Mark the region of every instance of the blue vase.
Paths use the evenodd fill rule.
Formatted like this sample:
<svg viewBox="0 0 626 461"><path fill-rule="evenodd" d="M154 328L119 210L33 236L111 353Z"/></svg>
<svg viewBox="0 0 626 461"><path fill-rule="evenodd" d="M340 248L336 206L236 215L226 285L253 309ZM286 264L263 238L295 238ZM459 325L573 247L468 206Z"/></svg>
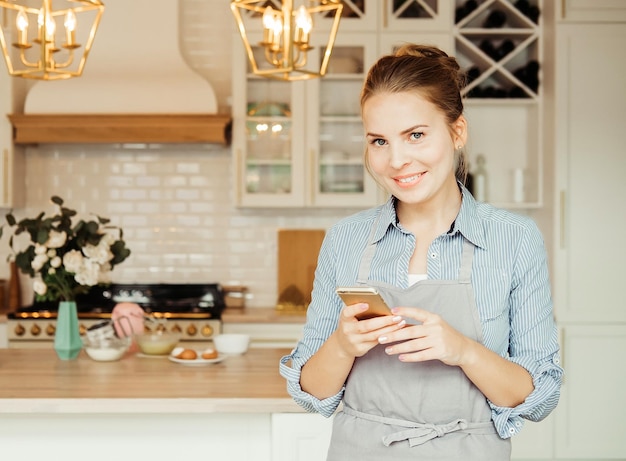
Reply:
<svg viewBox="0 0 626 461"><path fill-rule="evenodd" d="M58 357L63 360L72 360L76 358L80 352L83 345L79 330L76 301L59 301L57 321L54 343L54 347Z"/></svg>

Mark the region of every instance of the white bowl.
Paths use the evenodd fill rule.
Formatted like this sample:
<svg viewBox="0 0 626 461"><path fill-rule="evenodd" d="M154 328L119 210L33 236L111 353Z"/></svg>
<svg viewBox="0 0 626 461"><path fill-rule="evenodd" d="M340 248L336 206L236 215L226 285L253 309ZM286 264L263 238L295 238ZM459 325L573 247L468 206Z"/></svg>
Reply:
<svg viewBox="0 0 626 461"><path fill-rule="evenodd" d="M97 343L92 342L87 337L83 337L83 342L84 348L87 354L92 360L104 362L120 360L128 350L131 344L131 338L118 338Z"/></svg>
<svg viewBox="0 0 626 461"><path fill-rule="evenodd" d="M213 341L215 348L220 354L235 355L239 355L245 353L248 349L250 341L250 336L247 334L236 334L233 333L229 334L221 334L214 337Z"/></svg>

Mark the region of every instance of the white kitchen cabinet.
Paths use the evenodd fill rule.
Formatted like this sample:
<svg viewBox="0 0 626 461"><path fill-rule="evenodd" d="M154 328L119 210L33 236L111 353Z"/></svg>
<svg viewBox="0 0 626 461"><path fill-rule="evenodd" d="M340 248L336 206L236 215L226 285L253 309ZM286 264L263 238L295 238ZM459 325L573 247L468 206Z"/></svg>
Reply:
<svg viewBox="0 0 626 461"><path fill-rule="evenodd" d="M626 325L589 325L571 325L563 327L563 363L566 373L560 402L555 414L555 453L557 459L626 459L624 410L626 406L626 369L623 358L626 347Z"/></svg>
<svg viewBox="0 0 626 461"><path fill-rule="evenodd" d="M626 183L623 175L626 168L621 121L626 120L626 88L623 77L626 72L626 57L622 51L626 40L626 24L590 24L561 22L557 24L556 73L556 123L555 229L554 287L556 316L563 333L562 337L565 377L561 402L556 410L556 434L555 451L558 458L577 459L626 459L626 423L624 419L626 376L623 357L626 350L626 302L621 289L623 282L623 263L626 258L626 243L621 235L626 223L622 202L626 194Z"/></svg>
<svg viewBox="0 0 626 461"><path fill-rule="evenodd" d="M562 24L558 26L557 71L557 154L556 183L558 189L555 242L559 242L555 269L559 320L567 322L626 323L626 304L619 288L623 282L623 264L626 257L626 242L620 238L612 238L613 231L619 233L626 225L626 217L621 202L626 195L624 142L621 121L626 120L626 86L623 79L626 74L626 55L622 52L626 39L626 23L622 24L586 25Z"/></svg>
<svg viewBox="0 0 626 461"><path fill-rule="evenodd" d="M378 188L363 166L364 137L360 118L359 94L365 71L375 57L375 40L363 34L341 36L337 38L327 75L323 79L289 82L256 77L249 72L240 38L235 39L234 79L233 110L233 146L238 205L244 207L367 207L377 204ZM320 46L310 52L309 59L320 60ZM261 39L253 35L252 42L257 42Z"/></svg>
<svg viewBox="0 0 626 461"><path fill-rule="evenodd" d="M622 0L563 0L560 2L556 2L561 4L560 18L566 21L579 22L626 22L626 3Z"/></svg>
<svg viewBox="0 0 626 461"><path fill-rule="evenodd" d="M271 427L272 431L272 461L322 461L326 458L332 431L332 418L326 418L318 414L306 413L281 413L272 415Z"/></svg>
<svg viewBox="0 0 626 461"><path fill-rule="evenodd" d="M365 32L404 31L412 33L416 31L427 31L448 30L452 14L453 2L449 0L350 0L342 1L343 9L340 30L344 32ZM320 21L319 25L330 27L330 21Z"/></svg>

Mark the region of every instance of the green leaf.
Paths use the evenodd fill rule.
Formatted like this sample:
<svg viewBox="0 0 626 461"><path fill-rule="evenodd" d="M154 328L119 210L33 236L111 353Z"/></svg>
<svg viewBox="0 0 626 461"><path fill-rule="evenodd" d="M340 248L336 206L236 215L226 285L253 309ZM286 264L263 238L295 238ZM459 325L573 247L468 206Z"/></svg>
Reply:
<svg viewBox="0 0 626 461"><path fill-rule="evenodd" d="M109 223L110 221L110 219L105 217L103 217L96 215L98 220L100 224L105 225Z"/></svg>
<svg viewBox="0 0 626 461"><path fill-rule="evenodd" d="M38 230L36 237L35 242L43 245L44 244L46 243L49 237L49 230L44 228Z"/></svg>
<svg viewBox="0 0 626 461"><path fill-rule="evenodd" d="M12 213L10 213L6 215L6 220L10 227L11 226L15 226L16 222L16 220Z"/></svg>
<svg viewBox="0 0 626 461"><path fill-rule="evenodd" d="M59 206L62 206L64 202L63 199L57 196L52 196L51 199L52 203L53 203Z"/></svg>

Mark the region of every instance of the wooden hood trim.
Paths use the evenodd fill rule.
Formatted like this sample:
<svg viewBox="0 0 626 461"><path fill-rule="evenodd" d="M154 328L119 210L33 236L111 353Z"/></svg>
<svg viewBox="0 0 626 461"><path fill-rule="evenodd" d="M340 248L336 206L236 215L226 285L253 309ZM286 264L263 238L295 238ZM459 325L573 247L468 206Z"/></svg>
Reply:
<svg viewBox="0 0 626 461"><path fill-rule="evenodd" d="M230 115L216 114L178 114L166 115L144 114L14 114L8 116L14 128L14 143L20 144L63 143L207 143L230 144L231 120Z"/></svg>

